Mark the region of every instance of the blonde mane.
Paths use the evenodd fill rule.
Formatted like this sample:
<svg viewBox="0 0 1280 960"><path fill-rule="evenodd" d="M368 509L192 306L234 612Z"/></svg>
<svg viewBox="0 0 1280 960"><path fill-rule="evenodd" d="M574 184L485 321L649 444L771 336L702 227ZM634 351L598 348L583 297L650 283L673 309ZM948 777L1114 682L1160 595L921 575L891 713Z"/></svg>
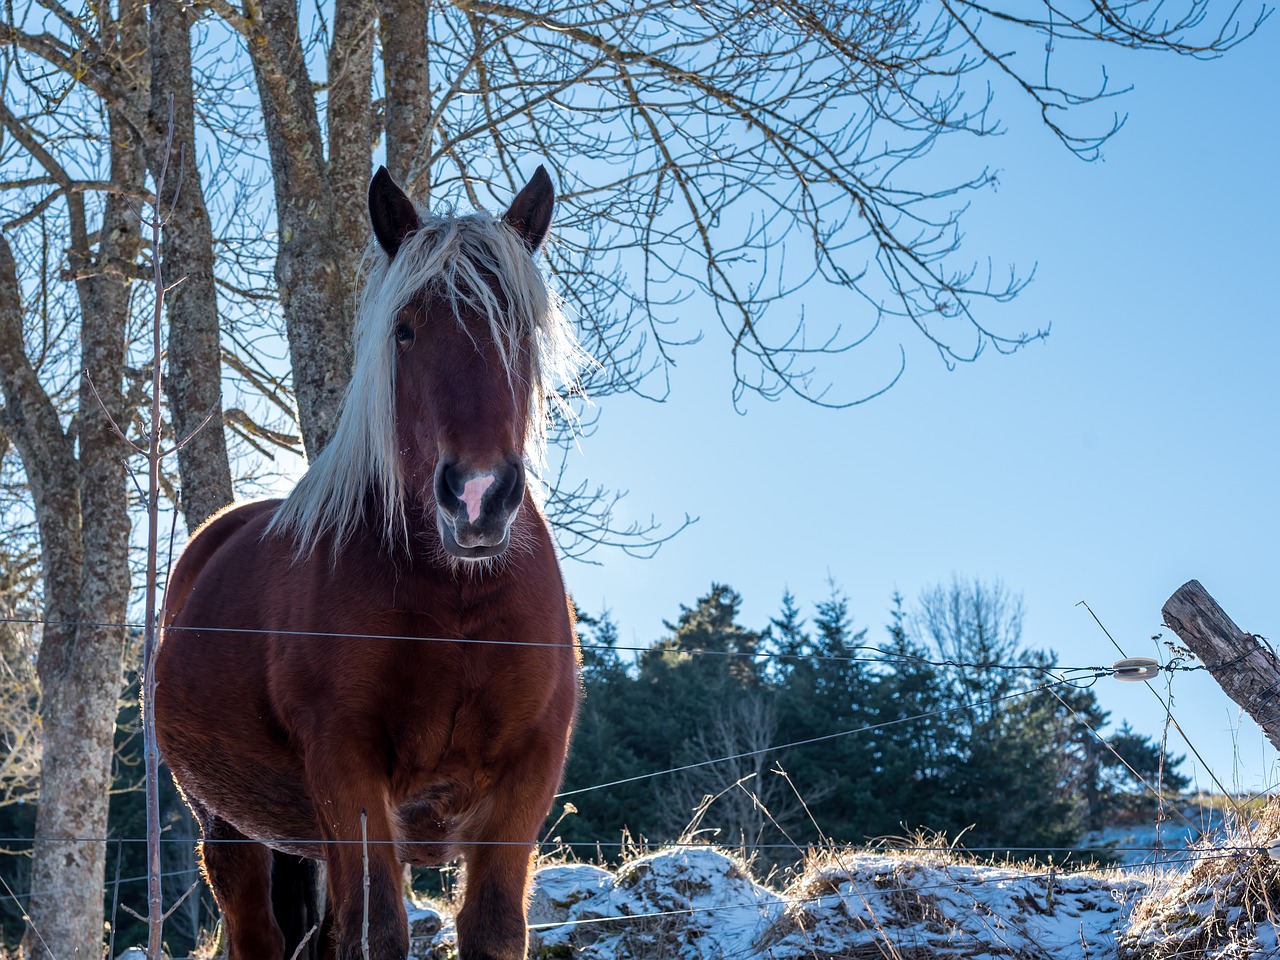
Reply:
<svg viewBox="0 0 1280 960"><path fill-rule="evenodd" d="M395 317L424 286L456 306L463 303L486 318L511 380L512 364L527 334L531 352L531 390L524 456L535 476L543 465L548 422L555 413L574 418L564 397L578 390L578 373L586 359L562 310L562 299L552 290L520 236L500 218L481 213L459 217L435 216L419 210L420 228L407 237L392 260L372 240L365 251L361 271L363 279L353 332L354 366L334 435L277 511L267 531L293 537L296 557L309 556L322 536L331 533L338 547L364 522L367 498L371 497L381 516L366 519L379 523L386 546L408 542L407 514L395 425ZM486 280L486 274L497 279L501 300Z"/></svg>

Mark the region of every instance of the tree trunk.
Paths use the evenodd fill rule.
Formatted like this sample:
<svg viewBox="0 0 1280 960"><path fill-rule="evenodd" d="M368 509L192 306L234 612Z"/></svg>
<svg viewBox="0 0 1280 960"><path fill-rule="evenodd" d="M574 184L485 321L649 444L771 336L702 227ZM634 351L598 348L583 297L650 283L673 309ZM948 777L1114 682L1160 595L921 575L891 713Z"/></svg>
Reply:
<svg viewBox="0 0 1280 960"><path fill-rule="evenodd" d="M374 138L372 83L375 14L373 0L339 0L335 6L332 44L328 61L329 89L327 116L329 151L328 169L335 227L344 244L339 250L344 290L354 291L364 244L370 233L365 199L372 172L371 158Z"/></svg>
<svg viewBox="0 0 1280 960"><path fill-rule="evenodd" d="M32 874L31 927L40 935L28 937L31 948L46 946L52 957L95 957L102 951L104 846L80 839L105 836L123 629L90 624L124 622L128 595L128 519L122 445L107 417L122 415L122 378L128 311L128 277L138 250L139 228L124 197L107 198L93 274L80 279L82 381L77 438L64 433L57 412L26 355L22 335L22 304L14 260L7 244L0 243L0 378L5 396L5 428L19 450L33 495L41 544L46 617L37 663L42 689L42 769L35 833ZM140 182L142 168L135 139L112 118L113 177L124 186ZM72 196L72 266L82 270L90 263L82 199Z"/></svg>
<svg viewBox="0 0 1280 960"><path fill-rule="evenodd" d="M139 224L126 199L112 195L105 202L95 275L80 282L82 380L79 398L78 435L79 542L75 549L57 548L55 563L70 563L73 551L80 562L75 624L44 634L38 666L43 690L43 757L36 836L52 838L106 837L116 712L121 686L121 663L129 588L128 544L130 531L123 445L110 421L124 422L123 371L129 313L129 276L140 246ZM33 888L55 892L33 898L30 913L33 927L54 957L96 957L102 947L105 846L99 842L37 842L33 862ZM144 167L140 145L128 126L111 117L112 176L117 184L138 186L142 183ZM42 544L49 555L46 531L42 524ZM61 529L70 525L65 517L56 521Z"/></svg>
<svg viewBox="0 0 1280 960"><path fill-rule="evenodd" d="M44 723L40 800L36 824L36 836L87 836L76 820L74 781L78 779L78 743L61 735L89 714L63 694L77 680L76 633L81 570L81 546L79 480L71 439L63 432L57 413L27 357L22 336L22 305L15 264L8 242L0 234L0 386L4 393L4 428L20 453L32 493L40 538L45 617L49 620L41 639L38 672L45 691L40 712ZM90 890L98 903L96 919L72 895L62 899L70 909L61 909L57 896L34 896L27 911L57 959L101 944L101 914L102 852L95 844L36 842L33 855L32 880L34 890ZM39 946L40 938L28 937L33 952ZM82 809L93 811L92 796Z"/></svg>
<svg viewBox="0 0 1280 960"><path fill-rule="evenodd" d="M1176 590L1162 608L1164 622L1204 664L1226 693L1256 721L1272 744L1280 749L1280 659L1263 637L1241 631L1198 581L1190 580Z"/></svg>
<svg viewBox="0 0 1280 960"><path fill-rule="evenodd" d="M384 109L387 167L392 176L414 196L425 195L427 186L417 182L425 172L423 162L428 152L424 145L426 122L429 115L427 5L423 0L380 0L379 16L385 92Z"/></svg>
<svg viewBox="0 0 1280 960"><path fill-rule="evenodd" d="M28 947L58 958L96 959L102 948L105 849L89 839L106 836L113 741L130 582L128 492L122 461L128 452L112 424L127 425L123 383L132 278L142 238L132 208L145 183L146 159L163 162L155 143L167 130L167 92L175 93L176 143L185 145L183 185L167 239L170 281L184 275L186 282L170 296L171 401L178 434L185 437L212 410L214 422L179 456L191 527L231 499L230 475L220 417L220 357L211 232L195 161L188 21L179 4L157 3L153 9L155 50L149 50L147 0L123 0L95 8L102 93L108 116L111 181L133 197L107 193L98 238L91 244L84 199L47 149L29 137L17 137L64 191L70 217L69 266L77 276L82 374L72 432L68 434L24 349L22 295L11 250L0 242L0 383L5 401L0 420L20 452L35 504L40 540L47 624L41 639L37 666L42 688L42 764L36 833L33 861ZM151 111L153 76L161 88L162 120Z"/></svg>
<svg viewBox="0 0 1280 960"><path fill-rule="evenodd" d="M262 0L253 21L242 21L262 103L275 189L279 241L275 270L290 348L294 386L304 447L308 458L313 459L331 438L350 374L351 287L344 279L343 263L356 238L340 235L333 211L336 204L365 202L363 197L335 196L329 181L312 85L303 56L296 5L290 0Z"/></svg>
<svg viewBox="0 0 1280 960"><path fill-rule="evenodd" d="M5 428L20 453L31 488L40 536L46 624L41 641L38 670L45 692L41 707L42 720L55 726L44 731L40 802L36 824L36 836L84 836L74 825L55 814L73 814L75 808L59 810L58 798L75 776L75 758L60 739L57 708L69 709L58 693L74 682L76 629L81 569L79 483L71 440L64 433L55 410L26 355L22 334L22 306L15 265L8 243L0 235L0 381L5 397ZM102 876L101 852L92 844L36 842L33 855L32 882L35 891L71 886L96 892ZM52 896L34 896L27 911L57 957L86 947L94 936L93 919L84 909L55 910ZM101 903L99 898L96 942L101 943ZM40 940L29 936L30 947L35 948Z"/></svg>
<svg viewBox="0 0 1280 960"><path fill-rule="evenodd" d="M149 164L154 177L163 165L169 115L169 96L173 97L173 147L168 184L180 184L172 216L164 231L164 276L167 286L183 281L167 295L168 359L165 382L174 433L183 444L178 451L182 511L188 530L194 531L204 520L233 500L232 480L222 419L220 327L215 283L213 236L197 162L190 43L190 7L186 4L152 0L150 30L151 76ZM172 195L161 200L174 203Z"/></svg>
<svg viewBox="0 0 1280 960"><path fill-rule="evenodd" d="M80 316L81 373L73 434L64 431L59 414L24 349L22 295L11 250L0 242L0 386L5 394L4 428L18 448L33 497L40 540L46 623L39 647L37 669L42 689L42 767L32 864L29 947L57 958L99 956L102 946L105 849L94 838L105 837L124 622L129 591L127 491L122 456L126 451L110 421L123 422L123 372L129 305L128 289L140 244L139 227L127 197L107 194L95 250L91 250L83 194L66 192L70 228L69 265L75 274ZM124 123L117 109L108 108L112 181L126 189L140 188L144 169L136 129ZM118 23L103 9L99 18L105 47L118 48L123 62L142 49L146 18L140 3L123 4ZM65 186L70 180L53 156L10 116L5 122L52 178Z"/></svg>

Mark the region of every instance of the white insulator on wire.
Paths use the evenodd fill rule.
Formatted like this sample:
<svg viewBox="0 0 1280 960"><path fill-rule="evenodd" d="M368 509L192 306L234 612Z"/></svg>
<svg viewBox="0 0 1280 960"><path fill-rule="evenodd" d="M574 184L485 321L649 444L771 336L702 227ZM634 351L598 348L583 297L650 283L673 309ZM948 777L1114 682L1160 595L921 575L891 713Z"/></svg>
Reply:
<svg viewBox="0 0 1280 960"><path fill-rule="evenodd" d="M1112 676L1119 680L1134 682L1151 680L1158 676L1161 668L1157 660L1145 657L1135 657L1120 660L1114 663L1112 669Z"/></svg>

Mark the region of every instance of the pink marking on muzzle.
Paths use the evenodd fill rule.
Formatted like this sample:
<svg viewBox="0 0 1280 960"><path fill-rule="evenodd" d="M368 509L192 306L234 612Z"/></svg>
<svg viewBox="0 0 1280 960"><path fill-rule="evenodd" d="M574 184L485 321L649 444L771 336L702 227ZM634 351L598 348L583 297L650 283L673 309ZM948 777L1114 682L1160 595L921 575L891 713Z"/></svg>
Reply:
<svg viewBox="0 0 1280 960"><path fill-rule="evenodd" d="M459 498L466 506L468 514L468 521L474 523L481 513L481 505L484 493L495 482L495 478L491 473L483 476L472 478L465 483L463 492Z"/></svg>

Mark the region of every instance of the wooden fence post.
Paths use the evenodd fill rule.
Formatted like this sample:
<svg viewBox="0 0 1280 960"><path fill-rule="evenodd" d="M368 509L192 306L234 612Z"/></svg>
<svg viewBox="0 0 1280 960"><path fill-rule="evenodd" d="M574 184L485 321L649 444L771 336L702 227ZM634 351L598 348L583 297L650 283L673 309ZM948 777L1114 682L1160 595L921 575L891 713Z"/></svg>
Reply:
<svg viewBox="0 0 1280 960"><path fill-rule="evenodd" d="M1175 591L1162 608L1164 622L1202 662L1226 693L1255 720L1273 745L1280 749L1280 658L1265 638L1241 630L1222 609L1197 580L1190 580Z"/></svg>

